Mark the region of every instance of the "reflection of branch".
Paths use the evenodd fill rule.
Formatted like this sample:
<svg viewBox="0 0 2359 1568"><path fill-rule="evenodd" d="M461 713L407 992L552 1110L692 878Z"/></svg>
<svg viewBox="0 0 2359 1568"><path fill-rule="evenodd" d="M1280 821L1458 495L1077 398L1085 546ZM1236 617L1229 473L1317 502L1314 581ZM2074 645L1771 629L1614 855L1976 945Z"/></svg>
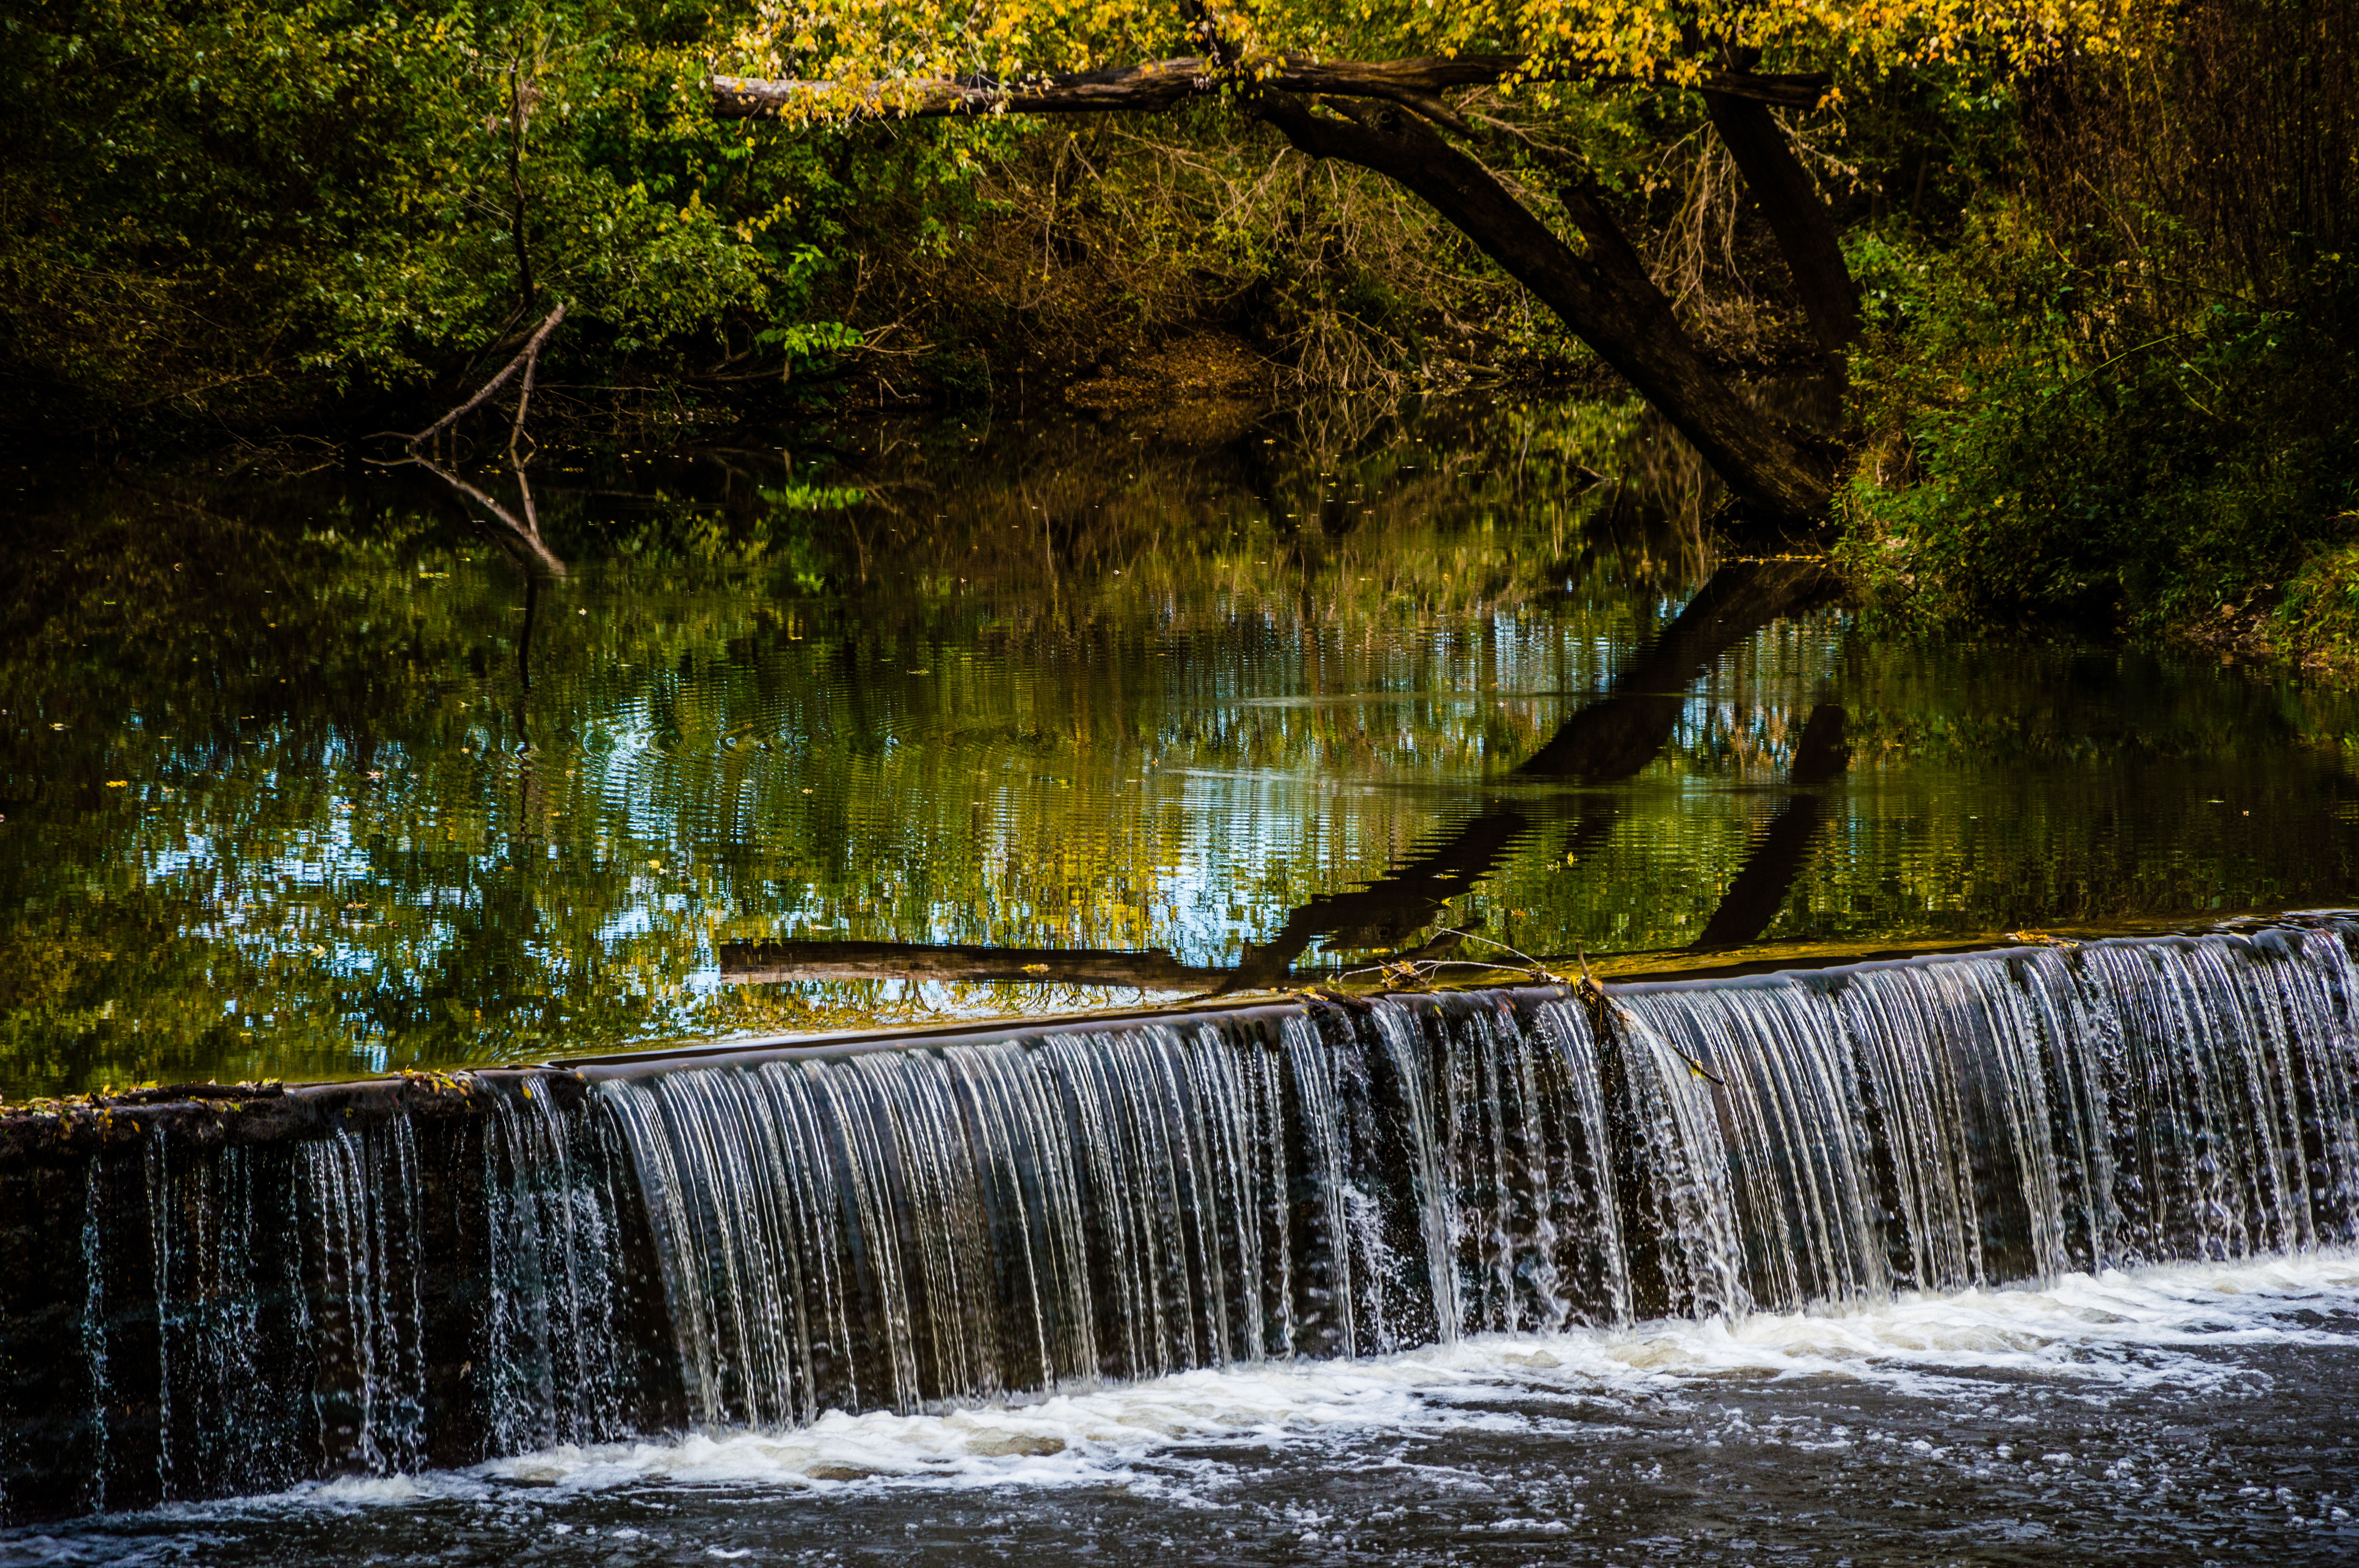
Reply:
<svg viewBox="0 0 2359 1568"><path fill-rule="evenodd" d="M1827 802L1815 789L1843 775L1850 758L1843 740L1844 716L1841 706L1822 703L1814 708L1798 742L1788 782L1806 792L1791 798L1758 840L1692 949L1702 950L1745 946L1758 939L1782 909L1826 815Z"/></svg>
<svg viewBox="0 0 2359 1568"><path fill-rule="evenodd" d="M1720 568L1650 647L1614 679L1608 697L1578 711L1517 772L1608 783L1635 776L1667 742L1690 687L1731 647L1772 622L1814 608L1834 597L1842 584L1831 568L1817 560L1732 563Z"/></svg>
<svg viewBox="0 0 2359 1568"><path fill-rule="evenodd" d="M487 493L419 454L407 460L431 472L490 514L500 526L485 524L487 533L522 564L536 565L551 576L563 579L568 573L566 563L550 550L539 536L532 496L521 462L512 462L512 469L519 487L527 521L521 522Z"/></svg>
<svg viewBox="0 0 2359 1568"><path fill-rule="evenodd" d="M1603 782L1627 779L1641 771L1669 740L1688 687L1728 649L1765 626L1823 602L1839 586L1832 571L1818 561L1733 563L1719 569L1654 643L1614 680L1610 694L1577 711L1518 772ZM1313 897L1293 912L1268 941L1250 947L1245 960L1221 989L1232 992L1276 984L1316 938L1328 936L1332 946L1364 946L1420 930L1442 907L1486 876L1539 822L1526 804L1505 801L1489 806L1414 858L1359 889ZM1603 843L1618 816L1618 805L1607 801L1581 813L1571 849L1579 858ZM1840 709L1835 710L1834 743L1840 747Z"/></svg>
<svg viewBox="0 0 2359 1568"><path fill-rule="evenodd" d="M902 979L951 981L1038 981L1076 985L1178 989L1207 985L1227 978L1228 970L1186 967L1163 951L1032 948L867 942L800 941L777 943L723 945L719 952L723 979L728 983L760 984L814 979Z"/></svg>
<svg viewBox="0 0 2359 1568"><path fill-rule="evenodd" d="M1164 989L1202 986L1217 996L1266 989L1283 982L1315 938L1328 937L1330 948L1371 946L1422 929L1453 899L1472 888L1541 822L1523 805L1494 805L1419 855L1359 889L1317 895L1297 908L1268 941L1249 946L1242 963L1229 969L1182 966L1167 953L921 945L884 942L807 942L723 946L722 978L731 983L886 979L951 981L1034 981ZM1738 946L1755 939L1780 909L1824 815L1821 795L1797 795L1764 836L1694 947ZM1554 979L1539 961L1488 937L1449 928L1424 947L1350 975L1372 974L1405 989L1424 989L1451 969L1510 970ZM1797 744L1790 783L1810 791L1840 776L1847 763L1842 708L1823 703L1813 710ZM1585 855L1604 840L1619 813L1611 806L1582 814L1572 836L1572 855ZM1580 989L1604 1030L1612 1026L1603 987L1589 976L1584 960ZM1501 950L1513 963L1463 959L1456 952L1465 941ZM1719 1081L1706 1067L1689 1058L1698 1075Z"/></svg>
<svg viewBox="0 0 2359 1568"><path fill-rule="evenodd" d="M1331 936L1331 946L1373 946L1422 929L1446 905L1487 875L1536 823L1524 807L1509 802L1486 809L1420 854L1362 887L1341 892L1319 894L1297 908L1266 941L1249 946L1243 961L1220 989L1226 993L1277 984L1315 938Z"/></svg>

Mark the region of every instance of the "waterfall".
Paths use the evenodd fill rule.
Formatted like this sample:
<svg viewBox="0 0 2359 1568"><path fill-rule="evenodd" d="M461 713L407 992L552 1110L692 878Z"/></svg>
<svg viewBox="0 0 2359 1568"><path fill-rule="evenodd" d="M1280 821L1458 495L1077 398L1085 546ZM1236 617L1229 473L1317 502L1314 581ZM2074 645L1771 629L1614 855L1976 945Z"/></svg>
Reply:
<svg viewBox="0 0 2359 1568"><path fill-rule="evenodd" d="M850 1048L779 1047L302 1091L249 1105L213 1098L0 1119L0 1511L19 1519L282 1487L307 1476L396 1471L684 1426L791 1425L832 1409L916 1411L1271 1357L1364 1356L1452 1337L1847 1304L2170 1260L2219 1260L2359 1242L2359 1038L2354 1029L2355 924L2321 918L2198 937L2122 939L1741 979L1615 986L1601 1003L1556 985L1215 1011Z"/></svg>
<svg viewBox="0 0 2359 1568"><path fill-rule="evenodd" d="M83 1155L17 1142L0 1175L0 1510L18 1519L280 1488L312 1476L417 1470L563 1442L601 1440L678 1418L668 1359L650 1368L637 1271L651 1271L628 1160L611 1118L560 1107L529 1077L478 1086L417 1111L403 1086L358 1086L261 1102L243 1141L234 1115L212 1105L163 1107L144 1121L120 1115L107 1132L132 1144Z"/></svg>
<svg viewBox="0 0 2359 1568"><path fill-rule="evenodd" d="M1369 1354L1470 1334L1835 1305L2174 1259L2223 1259L2359 1239L2352 927L2324 925L2194 938L2129 940L1741 979L1623 987L1602 1016L1557 989L1389 998L1360 1006L1164 1019L1089 1032L614 1075L601 1087L638 1170L690 1410L704 1423L794 1423L831 1408L908 1411L1270 1357Z"/></svg>

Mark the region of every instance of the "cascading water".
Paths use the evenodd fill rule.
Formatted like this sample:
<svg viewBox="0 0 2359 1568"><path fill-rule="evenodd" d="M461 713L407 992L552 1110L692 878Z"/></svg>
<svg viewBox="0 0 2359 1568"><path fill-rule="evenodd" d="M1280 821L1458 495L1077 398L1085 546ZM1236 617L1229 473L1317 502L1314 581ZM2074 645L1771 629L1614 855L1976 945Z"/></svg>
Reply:
<svg viewBox="0 0 2359 1568"><path fill-rule="evenodd" d="M913 1411L1262 1358L1365 1355L1455 1336L1843 1303L2166 1260L2219 1260L2359 1241L2359 1065L2352 923L2318 921L2242 935L2115 941L1742 979L1617 987L1603 1003L1554 987L1245 1010L894 1049L583 1065L595 1090L558 1074L441 1101L320 1115L272 1142L158 1124L147 1139L54 1158L20 1137L0 1175L4 1506L17 1518L277 1486L302 1476L441 1465L681 1424L782 1426L835 1409Z"/></svg>
<svg viewBox="0 0 2359 1568"><path fill-rule="evenodd" d="M1294 1267L1297 1230L1334 1226L1336 1204L1297 1205L1283 1090L1293 1079L1268 1053L1238 1051L1218 1034L1156 1028L1096 1040L1086 1036L681 1074L609 1085L608 1099L636 1156L693 1408L705 1422L791 1422L832 1408L896 1408L1322 1347L1296 1338L1303 1301L1325 1288Z"/></svg>
<svg viewBox="0 0 2359 1568"><path fill-rule="evenodd" d="M0 1234L0 1508L17 1519L276 1488L312 1476L463 1464L530 1446L608 1437L677 1417L668 1359L650 1372L639 1345L662 1336L633 1317L647 1295L629 1276L646 1248L627 1160L609 1118L560 1108L527 1081L413 1113L397 1087L321 1095L329 1112L297 1118L298 1136L224 1136L234 1119L169 1106L125 1148L76 1156L18 1146L0 1182L9 1224Z"/></svg>
<svg viewBox="0 0 2359 1568"><path fill-rule="evenodd" d="M2359 1231L2350 932L2320 928L2041 950L1616 991L1602 1037L1581 1001L1528 991L1455 994L1277 1017L1214 1015L1090 1033L614 1077L604 1088L641 1174L692 1411L705 1422L794 1422L830 1408L905 1410L1271 1356L1361 1354L1468 1334L1838 1303L2171 1259L2214 1259L2352 1241Z"/></svg>

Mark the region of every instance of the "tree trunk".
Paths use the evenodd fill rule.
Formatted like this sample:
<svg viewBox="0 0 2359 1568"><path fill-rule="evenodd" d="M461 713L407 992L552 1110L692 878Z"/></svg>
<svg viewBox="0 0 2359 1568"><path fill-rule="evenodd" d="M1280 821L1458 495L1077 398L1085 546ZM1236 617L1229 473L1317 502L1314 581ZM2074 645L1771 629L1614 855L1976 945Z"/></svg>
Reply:
<svg viewBox="0 0 2359 1568"><path fill-rule="evenodd" d="M1424 118L1467 135L1477 133L1437 95L1451 87L1501 82L1529 64L1525 56L1466 56L1381 61L1324 60L1288 53L1245 61L1217 49L1212 54L1010 83L973 79L893 81L842 102L839 83L713 76L708 86L715 114L730 117L809 114L844 117L1153 111L1247 86L1243 106L1312 157L1334 157L1392 178L1421 198L1536 295L1674 424L1741 501L1763 520L1793 526L1817 520L1832 497L1831 470L1820 452L1748 403L1701 355L1585 174L1564 196L1588 243L1589 254L1576 252L1520 205L1482 164L1434 134ZM1858 306L1826 211L1767 105L1805 107L1821 101L1828 78L1710 68L1690 84L1722 103L1740 104L1757 118L1729 117L1723 131L1777 230L1824 341L1837 347L1857 331Z"/></svg>
<svg viewBox="0 0 2359 1568"><path fill-rule="evenodd" d="M1637 287L1625 276L1627 245L1599 206L1585 222L1603 222L1618 244L1592 240L1593 256L1579 254L1513 198L1484 167L1447 142L1407 110L1386 103L1341 105L1350 118L1317 114L1292 96L1263 91L1249 101L1250 113L1281 131L1297 148L1312 157L1340 158L1386 177L1414 192L1538 297L1674 424L1741 500L1770 521L1794 525L1821 515L1832 493L1828 471L1807 448L1741 396L1704 359L1649 279Z"/></svg>
<svg viewBox="0 0 2359 1568"><path fill-rule="evenodd" d="M1814 336L1831 356L1841 356L1860 333L1862 322L1858 291L1843 258L1832 216L1809 172L1803 168L1767 103L1706 91L1703 96L1715 129L1739 168L1787 261Z"/></svg>

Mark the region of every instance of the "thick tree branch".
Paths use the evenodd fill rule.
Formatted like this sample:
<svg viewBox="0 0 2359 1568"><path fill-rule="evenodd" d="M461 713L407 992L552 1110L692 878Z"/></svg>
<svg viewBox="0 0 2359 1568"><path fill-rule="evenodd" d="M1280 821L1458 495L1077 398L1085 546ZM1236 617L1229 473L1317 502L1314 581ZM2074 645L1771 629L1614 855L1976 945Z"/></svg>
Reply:
<svg viewBox="0 0 2359 1568"><path fill-rule="evenodd" d="M1246 61L1233 71L1204 57L1185 57L1095 71L1005 82L983 79L896 81L862 87L850 109L854 117L935 116L987 114L1069 114L1156 111L1238 86L1273 92L1386 99L1416 107L1451 89L1500 84L1526 69L1530 57L1518 55L1431 57L1380 61L1321 61L1288 55ZM842 112L837 82L716 76L709 84L715 114L723 117L771 117L801 107ZM1714 94L1786 107L1812 107L1827 90L1827 76L1706 70L1690 85ZM1543 67L1533 73L1538 78L1627 81L1573 70ZM1667 71L1655 78L1661 86L1681 85Z"/></svg>
<svg viewBox="0 0 2359 1568"><path fill-rule="evenodd" d="M1843 252L1832 211L1767 103L1709 90L1703 95L1715 129L1739 168L1789 267L1814 335L1830 355L1840 355L1859 334L1862 323L1859 296Z"/></svg>
<svg viewBox="0 0 2359 1568"><path fill-rule="evenodd" d="M1649 280L1623 278L1621 257L1609 249L1588 256L1576 252L1512 196L1489 170L1416 118L1397 109L1363 107L1350 115L1318 114L1291 94L1265 92L1250 99L1250 109L1307 155L1342 159L1386 176L1418 195L1546 304L1676 426L1736 495L1763 514L1784 523L1802 523L1822 513L1831 493L1831 480L1812 454L1734 390L1703 358Z"/></svg>
<svg viewBox="0 0 2359 1568"><path fill-rule="evenodd" d="M881 83L851 100L875 116L994 113L1051 114L1156 110L1221 91L1312 157L1335 157L1377 173L1412 191L1538 297L1674 424L1754 514L1785 525L1808 524L1824 512L1832 486L1823 457L1745 400L1700 351L1617 224L1586 168L1576 170L1564 203L1586 238L1586 252L1575 250L1524 207L1480 161L1437 134L1436 125L1470 136L1481 134L1439 94L1447 90L1503 81L1529 67L1529 56L1468 56L1378 61L1316 61L1294 55L1231 61L1213 39L1213 54L1013 84L984 81ZM711 86L718 114L846 113L839 84L717 77ZM1826 80L1710 70L1685 85L1752 104L1815 103Z"/></svg>

